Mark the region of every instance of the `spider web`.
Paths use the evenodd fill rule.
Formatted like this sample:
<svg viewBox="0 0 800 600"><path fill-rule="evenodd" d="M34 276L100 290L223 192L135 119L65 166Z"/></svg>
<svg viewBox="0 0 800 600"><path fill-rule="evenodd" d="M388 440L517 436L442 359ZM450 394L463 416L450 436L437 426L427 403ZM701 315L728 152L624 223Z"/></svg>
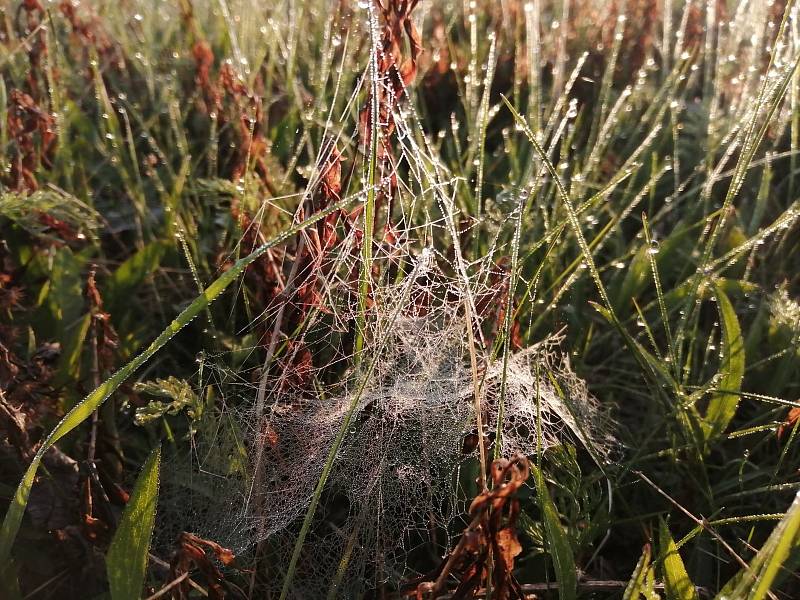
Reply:
<svg viewBox="0 0 800 600"><path fill-rule="evenodd" d="M246 554L257 553L269 573L260 578L270 592L280 591L299 532L321 478L327 476L304 543L292 587L293 598L350 597L388 582L394 586L425 571L452 548L477 487L478 449L470 440L476 438L475 389L470 357L474 352L479 371L479 399L486 443L502 457L518 452L531 456L568 438L602 456L609 442L605 420L584 384L572 371L557 334L510 356L506 363L493 354L485 336L497 333L498 305L506 300L500 284L509 275L495 263L495 255L507 250L493 245L487 255L473 262L464 261L459 241L476 223L461 219L454 200L464 181L449 174L435 155L411 103L392 102L396 132L395 161L378 174L378 193L389 197L394 174L398 183L394 235L375 244L369 303L360 308L357 278L362 268L358 227L352 227L333 249L316 253L310 233L300 234L292 249L309 248L312 268L297 273L287 266L283 301L266 306L239 335L266 330L251 347L228 351L209 350L198 359L197 388L202 397L210 391L213 408L195 425L189 451L179 452L165 463L160 504L160 541L169 545L179 530L192 531ZM496 239L517 213L507 208L507 199L487 200L491 212L481 227ZM315 193L337 141L343 138L344 124L337 137L328 131L301 205ZM304 307L296 291L315 276L316 304ZM274 325L285 321L287 312L304 314L290 336ZM360 333L365 341L359 353L354 338ZM378 29L373 14L367 27Z"/></svg>
<svg viewBox="0 0 800 600"><path fill-rule="evenodd" d="M319 379L318 394L288 382L285 373L277 371L269 377L266 409L257 407L257 384L221 365L221 357L206 357L206 383L227 391L217 419L194 435L192 452L169 467L171 477L164 485L163 503L180 508L181 516L176 523L244 552L260 541L270 564L285 565L297 539L298 527L309 506L329 453L351 407L353 415L335 459L304 547L294 590L301 597L320 597L332 589L338 594L351 593L389 581L397 582L419 574L416 565L446 553L463 525L462 519L476 489L477 449L464 443L475 431L475 407L463 284L434 265L423 268L418 265L406 280L375 288L369 339L360 361L362 367L346 369L339 382L324 385L326 370L340 371L339 348L321 346L314 358L331 357L329 363L313 367ZM602 453L608 442L602 418L584 383L571 371L567 357L558 351L559 337L552 337L511 356L507 367L499 454L506 457L518 451L530 456L567 438ZM491 431L498 419L503 363L480 352L483 421ZM318 324L331 339L337 335L335 317ZM364 374L366 362L375 363L369 375ZM359 376L368 378L360 394Z"/></svg>

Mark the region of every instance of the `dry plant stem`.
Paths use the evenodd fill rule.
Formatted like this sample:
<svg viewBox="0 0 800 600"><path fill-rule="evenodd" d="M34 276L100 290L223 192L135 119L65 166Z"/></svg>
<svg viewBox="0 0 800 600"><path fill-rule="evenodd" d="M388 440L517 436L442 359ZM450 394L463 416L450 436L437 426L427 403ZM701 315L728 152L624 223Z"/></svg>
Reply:
<svg viewBox="0 0 800 600"><path fill-rule="evenodd" d="M578 589L587 592L612 592L625 589L629 582L616 580L592 580L588 581L578 582ZM551 582L549 583L521 584L520 589L531 599L538 598L538 592L558 591L560 587L557 582ZM712 598L712 593L707 589L700 586L695 586L695 590L701 596L705 598ZM477 592L474 598L487 598L487 590L482 590ZM436 600L451 600L453 597L452 593L441 596ZM655 583L654 588L658 590L664 590L664 583Z"/></svg>
<svg viewBox="0 0 800 600"><path fill-rule="evenodd" d="M459 558L467 542L467 537L463 534L456 547L451 553L442 570L431 588L432 598L436 598L438 592L445 588L446 580L455 565L456 560ZM479 524L483 516L483 512L474 517L467 530L474 530Z"/></svg>
<svg viewBox="0 0 800 600"><path fill-rule="evenodd" d="M494 480L495 484L491 492L485 489L473 502L473 507L481 496L486 500L475 515L467 528L462 535L456 547L450 554L446 562L442 568L434 584L422 584L417 590L430 593L432 598L437 598L439 592L445 589L446 581L462 554L470 538L466 533L476 531L487 517L489 508L502 510L502 505L498 507L495 503L497 499L505 498L504 487L509 484L503 483L507 475L517 464L521 460L527 470L527 458L518 457L507 462L499 476ZM491 573L492 559L492 544L488 550L487 565ZM491 582L491 574L486 579Z"/></svg>
<svg viewBox="0 0 800 600"><path fill-rule="evenodd" d="M171 590L171 589L179 584L188 577L188 572L184 572L178 577L174 579L155 593L147 597L145 600L155 600L161 597Z"/></svg>
<svg viewBox="0 0 800 600"><path fill-rule="evenodd" d="M91 326L91 343L92 357L91 372L93 385L96 389L101 383L99 368L99 364L97 342L97 333L96 324L93 322ZM87 453L87 461L92 465L94 464L96 449L97 434L99 417L98 416L99 408L92 413L91 422L91 426L89 442Z"/></svg>
<svg viewBox="0 0 800 600"><path fill-rule="evenodd" d="M204 597L208 597L208 592L190 577L189 577L187 571L185 579L194 588ZM149 560L161 567L168 569L170 568L170 564L151 553L148 553ZM184 579L178 578L181 581L173 581L172 584L177 584ZM157 596L152 596L152 598L159 597Z"/></svg>

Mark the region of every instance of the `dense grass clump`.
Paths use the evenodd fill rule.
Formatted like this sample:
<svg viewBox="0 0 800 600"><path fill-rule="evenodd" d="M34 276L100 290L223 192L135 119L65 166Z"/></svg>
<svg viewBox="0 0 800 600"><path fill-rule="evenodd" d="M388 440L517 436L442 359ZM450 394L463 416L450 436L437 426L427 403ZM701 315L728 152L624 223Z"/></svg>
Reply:
<svg viewBox="0 0 800 600"><path fill-rule="evenodd" d="M8 0L0 5L0 406L0 489L5 516L0 534L0 598L525 598L794 598L800 594L800 224L800 9L790 0L274 0L95 1Z"/></svg>

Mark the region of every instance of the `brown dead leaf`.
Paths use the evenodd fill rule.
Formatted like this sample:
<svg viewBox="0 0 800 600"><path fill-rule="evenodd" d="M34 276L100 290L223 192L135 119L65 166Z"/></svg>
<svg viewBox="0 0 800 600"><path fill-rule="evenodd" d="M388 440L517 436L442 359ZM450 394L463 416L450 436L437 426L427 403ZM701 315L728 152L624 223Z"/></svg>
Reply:
<svg viewBox="0 0 800 600"><path fill-rule="evenodd" d="M783 423L777 428L776 434L779 439L783 436L784 432L788 430L793 428L800 418L800 407L795 407L789 410Z"/></svg>
<svg viewBox="0 0 800 600"><path fill-rule="evenodd" d="M500 550L500 557L505 564L508 571L513 570L515 557L521 553L522 547L518 540L515 530L510 527L505 527L498 532L496 538L498 547Z"/></svg>

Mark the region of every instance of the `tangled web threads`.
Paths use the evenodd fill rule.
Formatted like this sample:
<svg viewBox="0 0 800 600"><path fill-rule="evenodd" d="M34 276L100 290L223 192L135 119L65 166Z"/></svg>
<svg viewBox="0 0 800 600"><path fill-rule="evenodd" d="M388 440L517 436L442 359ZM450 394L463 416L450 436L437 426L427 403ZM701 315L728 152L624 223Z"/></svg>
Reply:
<svg viewBox="0 0 800 600"><path fill-rule="evenodd" d="M239 446L221 433L222 425L213 432L217 453L242 456L242 469L204 477L216 482L214 495L224 507L201 513L202 532L241 549L260 541L268 563L276 565L275 587L282 585L281 565L286 565L331 448L351 407L352 417L335 459L304 547L295 580L294 593L305 598L345 595L389 581L395 583L415 575L451 548L455 537L463 528L467 506L476 492L477 450L464 441L476 431L475 404L463 286L432 267L399 283L375 289L368 342L355 371L344 375L336 393L301 394L276 373L270 387L268 407L260 413L252 391L242 406L223 415L242 436ZM568 438L602 455L608 443L603 419L584 382L571 371L568 359L558 351L559 337L551 337L510 357L506 368L499 451L504 457L519 452L530 456L541 450ZM488 352L479 351L481 403L487 439L492 439L500 410L504 369L502 360L489 361ZM201 468L207 472L214 449L209 444ZM358 379L369 373L365 385Z"/></svg>

